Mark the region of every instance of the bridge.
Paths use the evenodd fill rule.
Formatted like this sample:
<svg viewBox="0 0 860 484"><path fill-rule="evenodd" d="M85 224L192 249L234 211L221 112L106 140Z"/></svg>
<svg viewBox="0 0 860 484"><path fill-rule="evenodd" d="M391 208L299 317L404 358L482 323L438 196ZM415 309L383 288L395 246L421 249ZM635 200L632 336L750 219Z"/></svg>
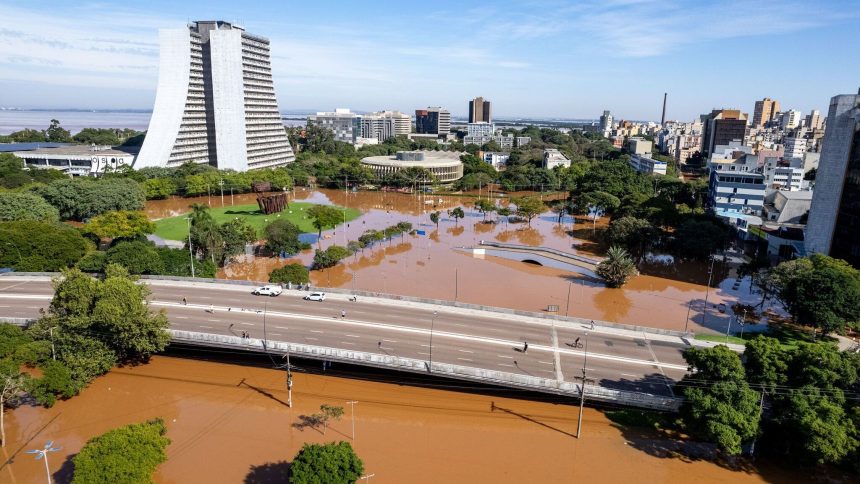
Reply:
<svg viewBox="0 0 860 484"><path fill-rule="evenodd" d="M582 367L587 369L586 399L660 410L677 410L681 400L671 393L671 384L685 374L687 368L680 353L694 342L681 333L596 322L592 330L591 321L555 316L550 318L524 312L405 297L358 293L358 301L351 301L352 293L331 289L325 302L303 301L304 291L287 290L276 298L252 296L250 282L179 279L173 280L144 278L153 293L149 304L155 309L164 309L170 321L171 341L188 345L227 348L284 355L449 378L483 384L574 397L580 396ZM47 275L0 274L0 316L19 322L35 319L54 295Z"/></svg>
<svg viewBox="0 0 860 484"><path fill-rule="evenodd" d="M475 254L485 254L542 265L584 274L596 278L596 267L601 260L582 256L546 247L510 244L481 240L478 247L468 248Z"/></svg>

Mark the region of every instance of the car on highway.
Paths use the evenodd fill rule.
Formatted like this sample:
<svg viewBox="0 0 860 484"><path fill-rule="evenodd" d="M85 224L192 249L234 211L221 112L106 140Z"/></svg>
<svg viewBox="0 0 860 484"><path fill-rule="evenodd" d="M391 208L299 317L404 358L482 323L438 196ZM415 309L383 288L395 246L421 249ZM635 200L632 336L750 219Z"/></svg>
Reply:
<svg viewBox="0 0 860 484"><path fill-rule="evenodd" d="M324 301L326 297L326 294L322 292L314 292L304 297L305 300L314 301Z"/></svg>
<svg viewBox="0 0 860 484"><path fill-rule="evenodd" d="M267 285L254 289L251 294L258 295L262 295L274 297L280 295L282 292L282 288L277 285Z"/></svg>

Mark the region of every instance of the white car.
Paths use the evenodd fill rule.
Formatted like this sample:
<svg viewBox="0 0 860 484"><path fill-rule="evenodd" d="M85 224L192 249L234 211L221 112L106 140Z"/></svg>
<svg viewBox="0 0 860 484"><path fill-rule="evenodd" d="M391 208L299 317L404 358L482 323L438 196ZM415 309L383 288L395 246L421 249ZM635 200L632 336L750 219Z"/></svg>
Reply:
<svg viewBox="0 0 860 484"><path fill-rule="evenodd" d="M321 292L314 292L304 297L305 300L314 301L324 301L326 297L326 294Z"/></svg>
<svg viewBox="0 0 860 484"><path fill-rule="evenodd" d="M252 293L255 295L264 295L274 297L280 295L282 292L282 288L277 285L267 285L255 289Z"/></svg>

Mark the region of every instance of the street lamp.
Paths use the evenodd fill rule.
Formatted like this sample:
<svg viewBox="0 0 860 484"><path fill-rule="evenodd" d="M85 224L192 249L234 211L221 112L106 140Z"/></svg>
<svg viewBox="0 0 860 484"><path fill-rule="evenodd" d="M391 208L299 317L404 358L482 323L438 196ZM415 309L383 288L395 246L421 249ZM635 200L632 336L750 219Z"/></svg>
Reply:
<svg viewBox="0 0 860 484"><path fill-rule="evenodd" d="M14 245L10 242L6 242L5 245L11 247L17 251L19 257L18 262L19 265L22 259L22 255L20 251L17 246Z"/></svg>
<svg viewBox="0 0 860 484"><path fill-rule="evenodd" d="M713 254L709 255L710 263L710 267L708 272L709 276L708 281L706 288L706 294L704 304L702 325L705 327L708 308L708 303L709 289L712 282L714 262L715 258Z"/></svg>
<svg viewBox="0 0 860 484"><path fill-rule="evenodd" d="M429 366L428 371L432 374L432 361L433 339L433 332L435 324L435 320L437 315L437 311L433 310L433 316L431 320L430 337L429 362Z"/></svg>
<svg viewBox="0 0 860 484"><path fill-rule="evenodd" d="M582 374L582 381L580 391L581 395L580 404L580 408L577 427L577 432L576 436L578 440L581 436L582 419L584 410L585 390L586 381L587 365L588 334L587 332L584 334L585 338L585 345L584 350L585 350L583 363Z"/></svg>
<svg viewBox="0 0 860 484"><path fill-rule="evenodd" d="M345 403L351 405L352 428L352 440L355 441L355 414L354 405L360 402L356 401L349 401Z"/></svg>
<svg viewBox="0 0 860 484"><path fill-rule="evenodd" d="M193 279L195 277L194 260L194 256L192 248L191 239L191 216L187 217L186 218L188 229L188 241L190 258L191 268L191 273Z"/></svg>
<svg viewBox="0 0 860 484"><path fill-rule="evenodd" d="M60 450L60 447L52 447L54 441L50 441L45 444L44 449L39 449L29 450L25 453L31 454L35 454L35 459L38 460L44 458L47 480L48 484L52 483L47 454L49 452L54 452Z"/></svg>

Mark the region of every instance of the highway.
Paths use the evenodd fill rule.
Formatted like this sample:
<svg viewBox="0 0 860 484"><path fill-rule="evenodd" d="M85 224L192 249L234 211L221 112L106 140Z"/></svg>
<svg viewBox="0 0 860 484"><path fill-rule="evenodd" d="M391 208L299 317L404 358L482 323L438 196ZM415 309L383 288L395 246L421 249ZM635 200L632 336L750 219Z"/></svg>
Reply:
<svg viewBox="0 0 860 484"><path fill-rule="evenodd" d="M286 291L278 297L253 296L251 286L147 280L152 292L150 303L153 310L164 309L173 329L240 336L245 331L250 337L391 355L569 381L581 376L584 362L589 379L604 387L672 396L669 384L683 376L687 368L680 353L688 346L679 338L627 331L597 325L594 330L585 325L444 306L363 297L351 302L345 294L329 294L324 302L303 301L300 291ZM0 317L37 318L42 307L47 310L53 291L48 278L18 277L0 276Z"/></svg>

